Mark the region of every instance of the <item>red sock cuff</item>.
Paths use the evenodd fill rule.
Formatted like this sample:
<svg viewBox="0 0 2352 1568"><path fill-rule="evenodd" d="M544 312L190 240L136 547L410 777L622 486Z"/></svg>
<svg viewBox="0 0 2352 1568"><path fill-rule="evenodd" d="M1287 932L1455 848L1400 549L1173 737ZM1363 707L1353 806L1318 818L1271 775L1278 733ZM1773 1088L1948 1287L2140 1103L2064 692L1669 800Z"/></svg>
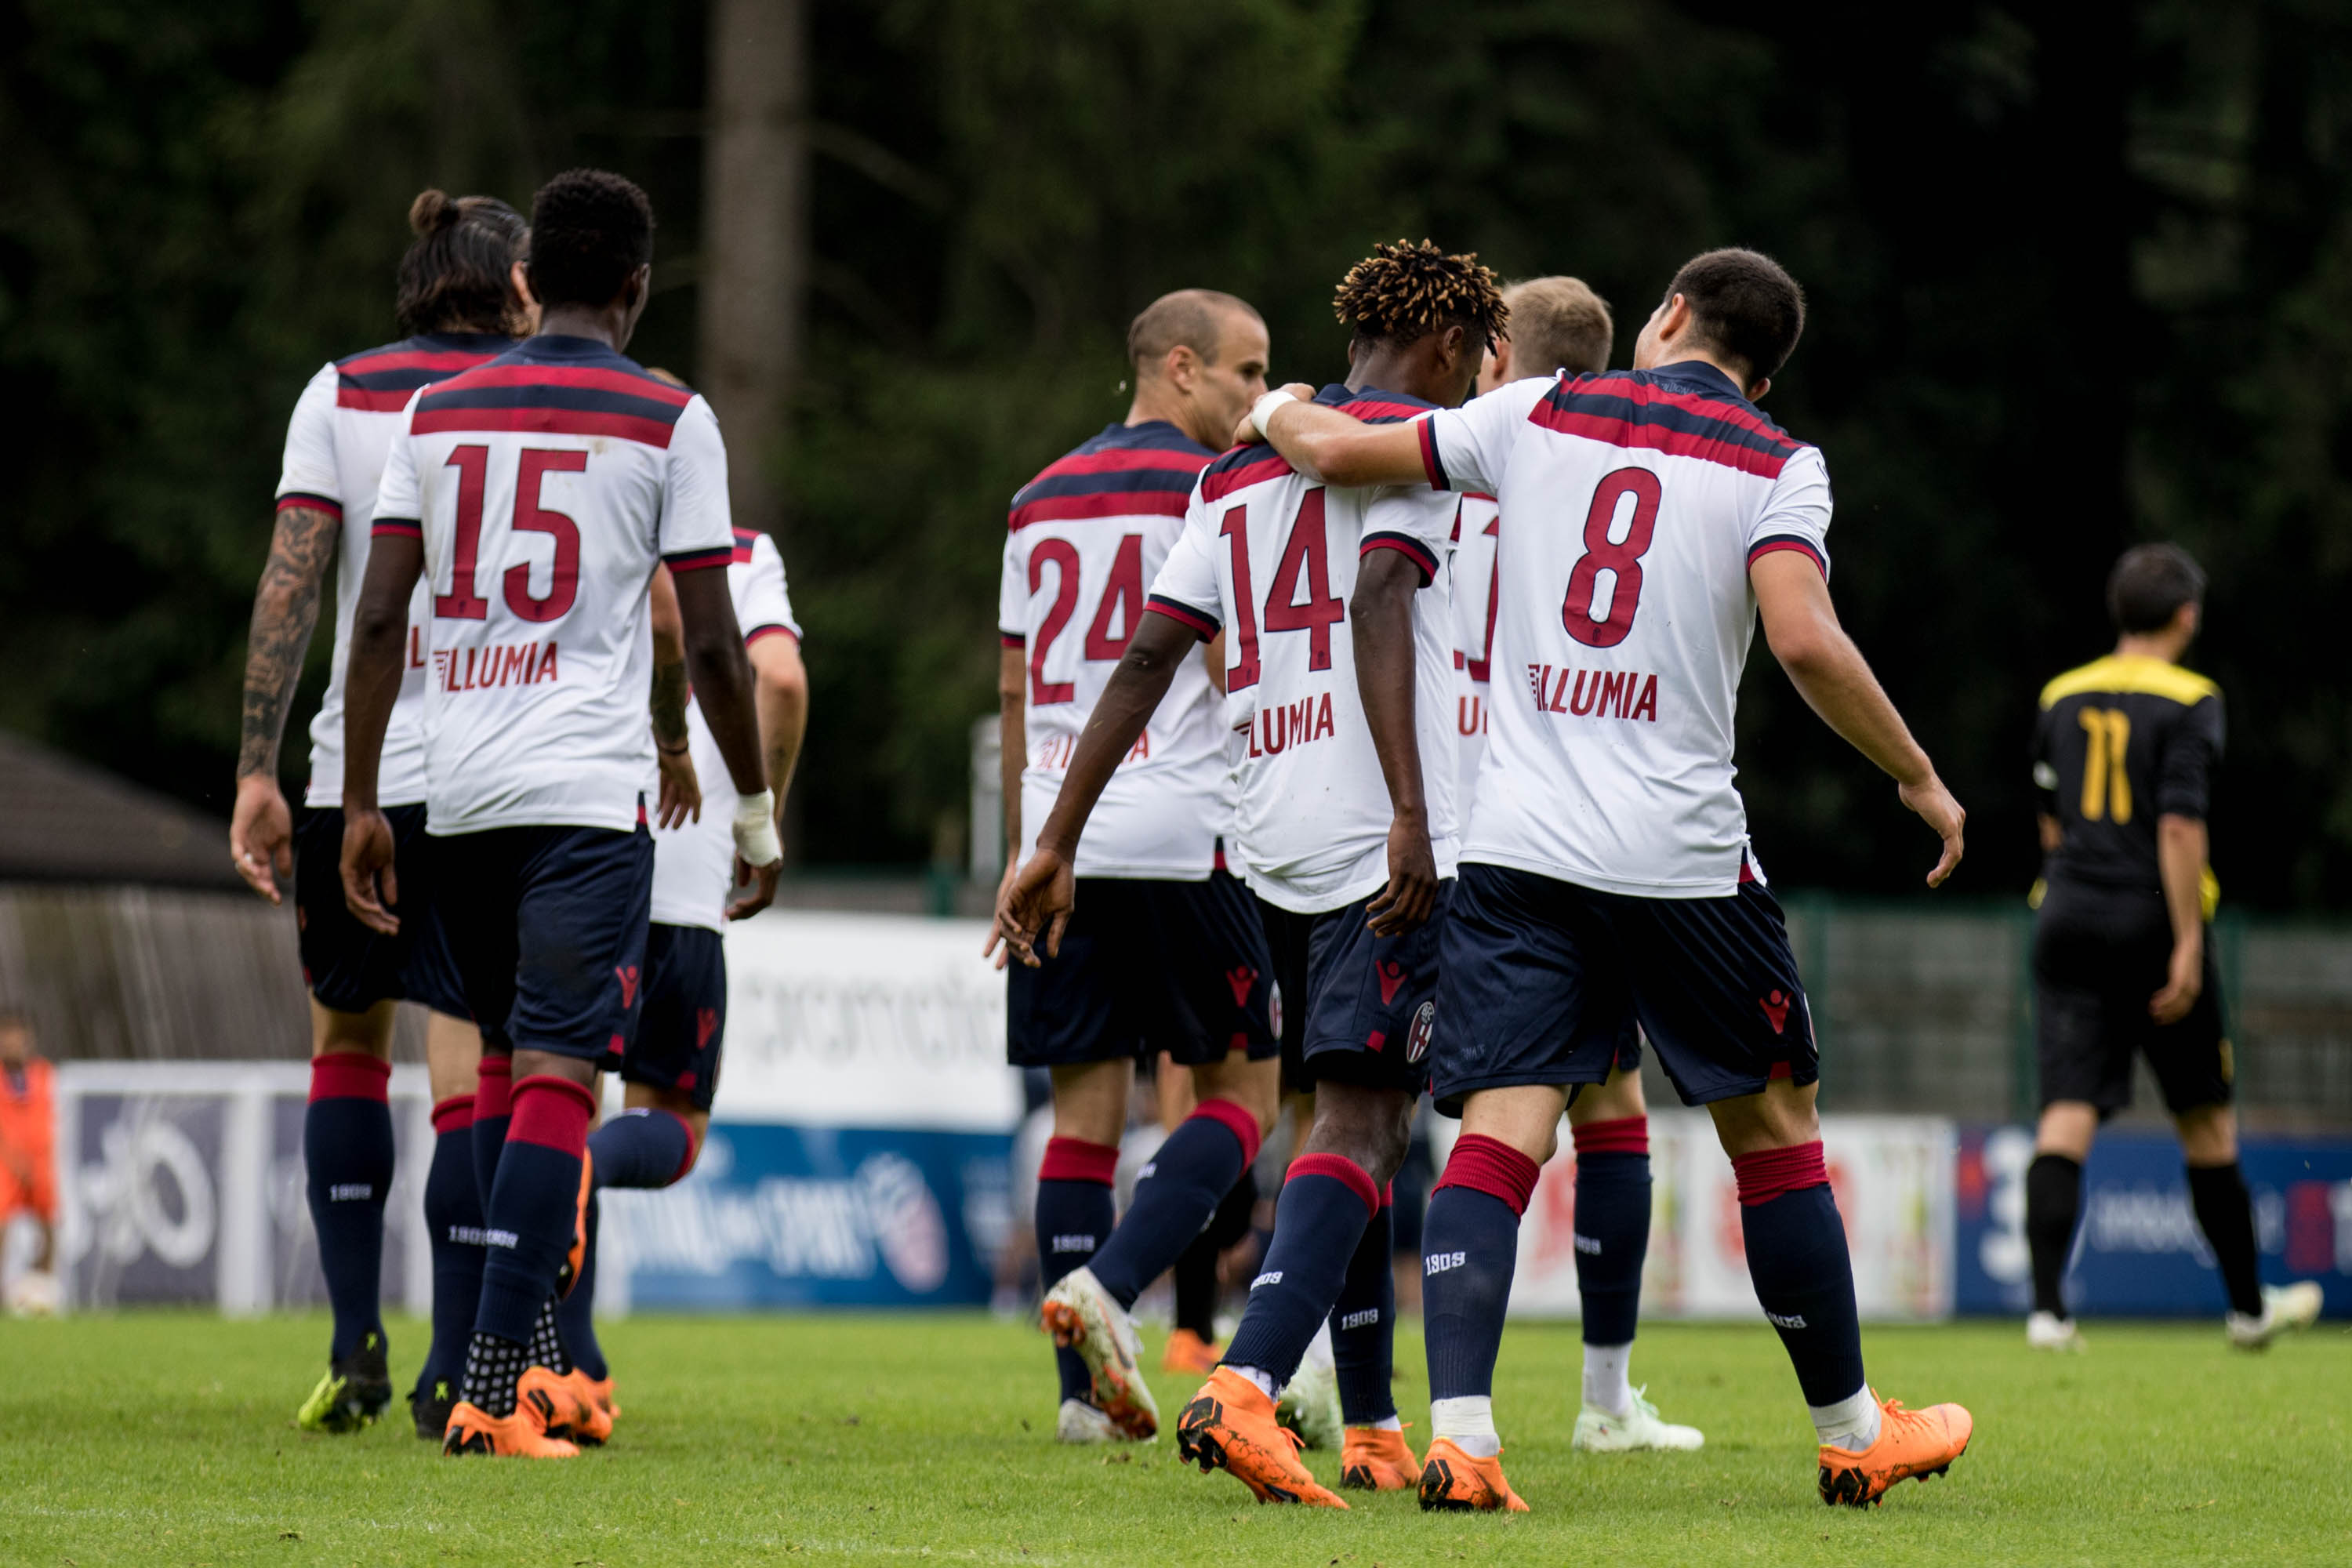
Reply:
<svg viewBox="0 0 2352 1568"><path fill-rule="evenodd" d="M1200 1101L1188 1119L1203 1119L1217 1121L1228 1129L1241 1144L1244 1166L1254 1163L1260 1151L1262 1139L1258 1118L1236 1102L1222 1098L1211 1098Z"/></svg>
<svg viewBox="0 0 2352 1568"><path fill-rule="evenodd" d="M1108 1186L1114 1183L1119 1151L1116 1145L1102 1144L1075 1138L1053 1137L1048 1141L1039 1173L1040 1181L1076 1181Z"/></svg>
<svg viewBox="0 0 2352 1568"><path fill-rule="evenodd" d="M1317 1152L1299 1155L1290 1163L1285 1184L1310 1176L1319 1176L1338 1181L1349 1187L1364 1205L1369 1215L1376 1216L1380 1206L1380 1190L1362 1168L1344 1156L1334 1153Z"/></svg>
<svg viewBox="0 0 2352 1568"><path fill-rule="evenodd" d="M331 1099L352 1099L388 1103L388 1084L392 1070L391 1062L364 1052L334 1052L313 1058L309 1100L313 1102Z"/></svg>
<svg viewBox="0 0 2352 1568"><path fill-rule="evenodd" d="M1578 1155L1618 1153L1646 1155L1650 1152L1646 1115L1629 1117L1571 1126L1573 1147Z"/></svg>
<svg viewBox="0 0 2352 1568"><path fill-rule="evenodd" d="M554 1075L531 1075L515 1084L513 1111L507 1142L532 1143L575 1155L584 1152L587 1132L597 1106L593 1093L584 1086Z"/></svg>
<svg viewBox="0 0 2352 1568"><path fill-rule="evenodd" d="M1755 1152L1732 1159L1739 1202L1744 1206L1756 1206L1789 1193L1828 1184L1828 1178L1822 1142L1818 1140L1799 1145Z"/></svg>
<svg viewBox="0 0 2352 1568"><path fill-rule="evenodd" d="M511 1058L505 1054L484 1054L479 1062L473 1118L478 1121L510 1116L512 1111Z"/></svg>
<svg viewBox="0 0 2352 1568"><path fill-rule="evenodd" d="M1498 1140L1482 1134L1463 1134L1456 1142L1437 1187L1459 1186L1483 1192L1504 1201L1517 1215L1523 1216L1540 1173L1540 1167L1524 1153Z"/></svg>
<svg viewBox="0 0 2352 1568"><path fill-rule="evenodd" d="M475 1095L462 1094L442 1100L434 1105L431 1115L432 1123L436 1134L444 1134L470 1128L474 1118Z"/></svg>
<svg viewBox="0 0 2352 1568"><path fill-rule="evenodd" d="M665 1110L663 1113L670 1115L678 1122L685 1135L687 1146L685 1155L670 1180L673 1184L686 1176L695 1164L698 1145L693 1123L683 1115Z"/></svg>
<svg viewBox="0 0 2352 1568"><path fill-rule="evenodd" d="M1393 1181L1383 1184L1381 1190L1380 1203L1381 1207L1392 1207L1394 1203Z"/></svg>

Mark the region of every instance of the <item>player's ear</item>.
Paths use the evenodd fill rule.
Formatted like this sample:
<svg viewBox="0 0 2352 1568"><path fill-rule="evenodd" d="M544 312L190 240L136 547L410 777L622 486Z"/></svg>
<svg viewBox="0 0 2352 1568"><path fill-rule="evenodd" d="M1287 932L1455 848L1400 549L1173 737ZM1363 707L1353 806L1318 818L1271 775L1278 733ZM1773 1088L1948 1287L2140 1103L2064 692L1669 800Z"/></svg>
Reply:
<svg viewBox="0 0 2352 1568"><path fill-rule="evenodd" d="M1760 402L1768 394L1772 384L1769 377L1760 377L1754 382L1745 394L1747 399L1752 403Z"/></svg>
<svg viewBox="0 0 2352 1568"><path fill-rule="evenodd" d="M1192 347L1180 343L1171 349L1162 360L1162 375L1174 389L1189 395L1197 384L1201 365L1199 358Z"/></svg>

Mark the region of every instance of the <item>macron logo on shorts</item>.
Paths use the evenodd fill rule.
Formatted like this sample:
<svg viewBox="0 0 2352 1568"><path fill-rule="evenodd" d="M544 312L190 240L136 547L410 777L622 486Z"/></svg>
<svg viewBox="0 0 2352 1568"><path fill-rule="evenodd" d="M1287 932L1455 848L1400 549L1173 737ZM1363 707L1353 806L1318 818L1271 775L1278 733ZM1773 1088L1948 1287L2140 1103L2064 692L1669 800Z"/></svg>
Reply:
<svg viewBox="0 0 2352 1568"><path fill-rule="evenodd" d="M1759 998L1759 1005L1771 1025L1776 1036L1783 1034L1791 1001L1781 990L1774 989L1764 998Z"/></svg>
<svg viewBox="0 0 2352 1568"><path fill-rule="evenodd" d="M1425 1276L1431 1276L1462 1267L1466 1266L1466 1251L1456 1251L1449 1253L1427 1254L1424 1259Z"/></svg>
<svg viewBox="0 0 2352 1568"><path fill-rule="evenodd" d="M1383 1005L1391 1005L1407 975L1402 965L1391 960L1379 962L1375 966Z"/></svg>
<svg viewBox="0 0 2352 1568"><path fill-rule="evenodd" d="M1244 1006L1257 978L1257 973L1253 967L1242 966L1224 972L1224 976L1233 993L1236 1008Z"/></svg>

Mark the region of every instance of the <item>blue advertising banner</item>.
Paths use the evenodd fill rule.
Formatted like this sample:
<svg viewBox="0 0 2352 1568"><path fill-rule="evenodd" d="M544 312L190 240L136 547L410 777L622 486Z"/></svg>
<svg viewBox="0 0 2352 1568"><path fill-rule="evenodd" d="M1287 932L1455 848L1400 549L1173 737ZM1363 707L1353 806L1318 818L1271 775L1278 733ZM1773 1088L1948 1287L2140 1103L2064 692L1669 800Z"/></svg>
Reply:
<svg viewBox="0 0 2352 1568"><path fill-rule="evenodd" d="M2221 1317L2227 1301L2191 1207L2179 1144L2166 1131L2110 1130L2102 1133L2085 1169L2081 1215L2065 1286L2072 1310L2084 1316ZM2317 1279L2326 1292L2326 1317L2352 1317L2352 1142L2248 1137L2242 1141L2241 1163L2252 1198L2265 1283ZM1956 1173L1955 1310L1962 1315L2022 1315L2031 1306L2030 1259L2023 1231L2025 1173L2032 1158L2032 1134L2018 1127L1962 1128Z"/></svg>
<svg viewBox="0 0 2352 1568"><path fill-rule="evenodd" d="M977 1305L989 1300L994 1263L1011 1224L1008 1133L886 1130L714 1122L695 1171L676 1186L651 1192L606 1189L601 1195L600 1269L625 1258L632 1306L659 1310L731 1310L813 1306Z"/></svg>

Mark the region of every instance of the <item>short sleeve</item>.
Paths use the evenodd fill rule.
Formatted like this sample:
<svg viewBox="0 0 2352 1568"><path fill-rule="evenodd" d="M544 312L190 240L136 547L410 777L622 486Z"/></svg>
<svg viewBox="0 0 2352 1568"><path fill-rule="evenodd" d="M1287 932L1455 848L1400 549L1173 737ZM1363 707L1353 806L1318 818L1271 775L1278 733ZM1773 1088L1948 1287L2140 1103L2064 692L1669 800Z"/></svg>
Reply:
<svg viewBox="0 0 2352 1568"><path fill-rule="evenodd" d="M329 363L311 377L298 400L289 421L277 491L278 510L306 506L341 517L342 512L340 469L336 456L333 418L341 376L334 364Z"/></svg>
<svg viewBox="0 0 2352 1568"><path fill-rule="evenodd" d="M1432 584L1458 542L1460 500L1453 493L1419 489L1384 488L1376 492L1366 510L1359 545L1360 557L1380 550L1393 550L1409 557L1419 570L1423 588Z"/></svg>
<svg viewBox="0 0 2352 1568"><path fill-rule="evenodd" d="M1824 460L1817 447L1803 446L1788 458L1749 531L1747 542L1748 565L1775 552L1794 551L1809 557L1826 578L1831 568L1825 540L1832 511L1832 499Z"/></svg>
<svg viewBox="0 0 2352 1568"><path fill-rule="evenodd" d="M764 532L752 532L748 563L730 568L737 618L747 647L770 636L783 635L799 643L803 635L792 609L784 564L772 537Z"/></svg>
<svg viewBox="0 0 2352 1568"><path fill-rule="evenodd" d="M1221 597L1208 509L1196 484L1181 531L1152 583L1146 608L1166 615L1192 629L1202 642L1213 638L1222 627Z"/></svg>
<svg viewBox="0 0 2352 1568"><path fill-rule="evenodd" d="M2165 735L2158 763L2155 802L2158 813L2202 820L2208 816L2212 772L2222 752L2224 729L2221 699L2210 694L2186 710Z"/></svg>
<svg viewBox="0 0 2352 1568"><path fill-rule="evenodd" d="M657 528L656 549L674 572L727 565L732 561L734 543L728 492L727 458L718 422L707 401L698 394L689 401L673 427L665 476L662 510Z"/></svg>
<svg viewBox="0 0 2352 1568"><path fill-rule="evenodd" d="M1430 485L1443 490L1496 492L1513 444L1528 426L1528 416L1553 387L1553 379L1533 378L1507 384L1458 408L1437 411L1420 422L1423 464Z"/></svg>
<svg viewBox="0 0 2352 1568"><path fill-rule="evenodd" d="M389 446L370 528L373 535L395 535L422 538L423 500L409 427L417 397L423 393L421 388L401 415L399 430Z"/></svg>
<svg viewBox="0 0 2352 1568"><path fill-rule="evenodd" d="M999 626L1002 645L1010 648L1026 645L1028 590L1026 584L1027 552L1023 530L1008 530L1001 567Z"/></svg>

